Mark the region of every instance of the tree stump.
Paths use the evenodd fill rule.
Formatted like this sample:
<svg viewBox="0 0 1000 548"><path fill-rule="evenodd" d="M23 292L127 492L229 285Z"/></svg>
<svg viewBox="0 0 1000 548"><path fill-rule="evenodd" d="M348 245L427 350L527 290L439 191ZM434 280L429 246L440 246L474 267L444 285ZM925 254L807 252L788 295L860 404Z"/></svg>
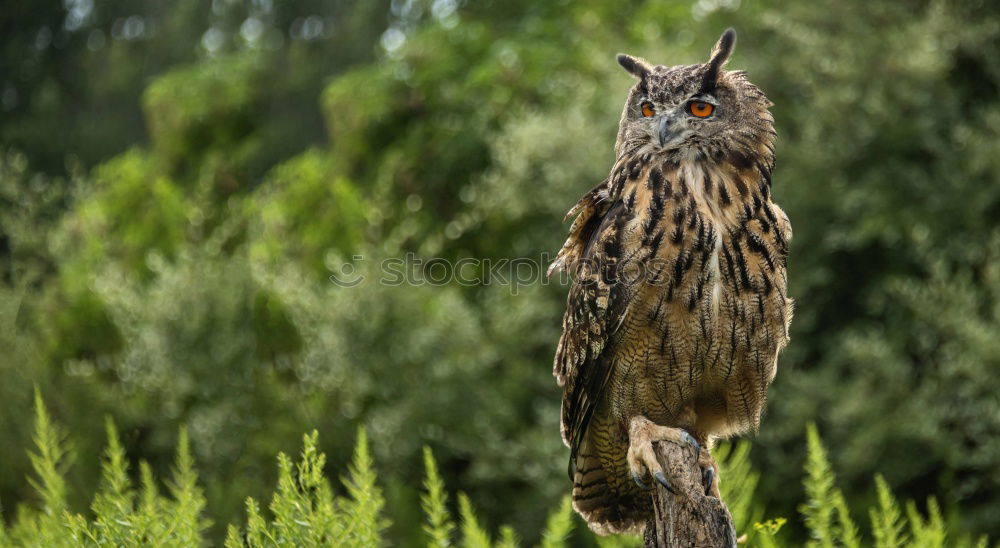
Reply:
<svg viewBox="0 0 1000 548"><path fill-rule="evenodd" d="M651 496L655 516L647 522L643 542L647 548L725 548L736 547L736 532L730 512L722 500L706 494L695 448L668 442L654 443L654 451L675 494L654 481L655 490Z"/></svg>

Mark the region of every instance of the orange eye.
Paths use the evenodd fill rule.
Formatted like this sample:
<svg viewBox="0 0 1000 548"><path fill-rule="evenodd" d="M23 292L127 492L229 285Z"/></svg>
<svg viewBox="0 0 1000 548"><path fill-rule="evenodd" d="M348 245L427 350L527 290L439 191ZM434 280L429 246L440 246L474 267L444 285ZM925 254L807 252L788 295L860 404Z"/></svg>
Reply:
<svg viewBox="0 0 1000 548"><path fill-rule="evenodd" d="M706 118L712 114L714 110L714 106L710 103L699 101L691 101L688 106L690 113L695 116L701 118Z"/></svg>
<svg viewBox="0 0 1000 548"><path fill-rule="evenodd" d="M655 110L651 102L643 102L641 105L641 110L644 117L650 117L655 114Z"/></svg>

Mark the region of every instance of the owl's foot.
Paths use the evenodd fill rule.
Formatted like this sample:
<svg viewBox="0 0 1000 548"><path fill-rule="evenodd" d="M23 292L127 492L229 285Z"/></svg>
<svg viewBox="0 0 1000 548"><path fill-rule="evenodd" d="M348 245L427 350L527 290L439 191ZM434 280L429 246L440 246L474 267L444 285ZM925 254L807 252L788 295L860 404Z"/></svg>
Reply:
<svg viewBox="0 0 1000 548"><path fill-rule="evenodd" d="M681 445L689 445L694 448L700 464L703 459L701 448L695 439L685 430L677 428L658 425L642 416L635 416L630 420L629 435L629 446L627 454L627 461L631 477L640 488L649 488L643 480L647 473L669 491L674 493L674 489L670 485L653 449L652 442L667 441Z"/></svg>
<svg viewBox="0 0 1000 548"><path fill-rule="evenodd" d="M705 495L714 497L721 500L721 496L719 488L719 483L717 475L717 466L714 460L711 456L709 452L705 451L700 455L699 464L702 469L702 478L705 491Z"/></svg>

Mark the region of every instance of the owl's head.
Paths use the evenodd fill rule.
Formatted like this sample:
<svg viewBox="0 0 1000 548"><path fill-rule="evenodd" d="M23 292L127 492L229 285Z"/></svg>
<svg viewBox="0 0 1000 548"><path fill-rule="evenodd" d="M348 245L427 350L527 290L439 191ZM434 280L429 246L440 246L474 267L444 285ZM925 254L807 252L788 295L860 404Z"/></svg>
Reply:
<svg viewBox="0 0 1000 548"><path fill-rule="evenodd" d="M643 59L623 54L618 55L618 62L638 80L631 90L622 115L616 147L616 155L646 153L665 156L675 160L689 158L701 161L730 161L744 164L763 155L768 165L772 163L774 133L772 116L767 109L771 104L760 89L748 81L743 71L728 71L724 68L735 46L736 32L729 28L721 36L711 52L708 63L680 66L652 65Z"/></svg>

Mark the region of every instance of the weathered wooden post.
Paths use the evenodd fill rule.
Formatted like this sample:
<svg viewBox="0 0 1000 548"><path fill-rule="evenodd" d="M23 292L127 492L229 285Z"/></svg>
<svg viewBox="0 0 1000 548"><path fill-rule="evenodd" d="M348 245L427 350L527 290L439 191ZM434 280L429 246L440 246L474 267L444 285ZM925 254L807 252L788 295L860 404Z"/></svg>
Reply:
<svg viewBox="0 0 1000 548"><path fill-rule="evenodd" d="M665 442L654 444L654 450L674 492L672 493L655 481L656 488L651 496L654 507L654 516L646 525L644 540L646 548L727 548L736 546L736 534L731 514L723 501L712 496L706 495L696 450L691 446Z"/></svg>

